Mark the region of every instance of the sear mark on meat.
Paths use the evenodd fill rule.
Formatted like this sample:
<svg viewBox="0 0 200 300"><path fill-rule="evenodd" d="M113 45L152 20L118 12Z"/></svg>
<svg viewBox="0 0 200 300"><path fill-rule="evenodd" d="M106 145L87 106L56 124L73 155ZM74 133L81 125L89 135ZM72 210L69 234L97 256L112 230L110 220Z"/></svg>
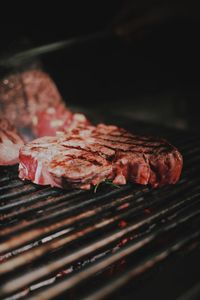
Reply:
<svg viewBox="0 0 200 300"><path fill-rule="evenodd" d="M179 179L181 173L183 161L181 155L177 149L165 140L151 137L142 137L132 134L121 128L100 124L96 127L82 124L73 128L68 132L57 134L57 137L43 137L26 144L20 151L19 178L30 180L37 184L61 187L71 187L83 189L89 189L93 186L108 179L113 181L114 184L120 185L124 185L127 181L145 185L149 184L153 187L159 187L163 185L176 183Z"/></svg>

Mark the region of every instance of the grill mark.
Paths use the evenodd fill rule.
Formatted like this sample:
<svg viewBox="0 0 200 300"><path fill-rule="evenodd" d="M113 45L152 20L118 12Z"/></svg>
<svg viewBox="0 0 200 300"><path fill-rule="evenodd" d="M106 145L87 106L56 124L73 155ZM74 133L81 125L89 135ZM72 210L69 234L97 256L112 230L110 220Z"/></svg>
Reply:
<svg viewBox="0 0 200 300"><path fill-rule="evenodd" d="M114 142L118 142L122 143L126 144L132 144L139 145L139 143L133 142L131 141L134 140L135 140L139 142L155 143L159 145L156 146L160 146L160 144L165 142L164 140L152 137L148 137L142 136L143 137L136 135L130 134L126 132L123 134L122 132L116 131L119 134L114 134L108 133L110 134L99 133L97 128L97 131L91 133L89 136L94 138L106 140L110 140ZM127 142L122 141L124 142L121 141L121 138L125 138L129 140L130 142L130 143L126 141ZM82 140L82 137L78 136L77 136L74 138L81 140ZM69 137L65 139L68 140L70 140L74 137ZM144 143L142 146L145 145L149 146L148 145ZM112 137L116 139L114 139L110 138ZM79 128L80 130L82 129L80 128ZM120 138L119 140L117 139Z"/></svg>
<svg viewBox="0 0 200 300"><path fill-rule="evenodd" d="M151 146L142 144L140 145L142 149L137 145L135 145L135 147L128 149L122 149L121 147L119 148L120 147L114 144L116 143L112 142L110 143L115 145L113 145L113 146L109 144L109 146L108 144L104 144L104 142L102 145L112 150L116 151L116 149L119 150L126 151L124 152L129 151L134 151L138 152L139 151L145 152L143 148L155 149L156 148L158 149L162 147L163 149L163 147L167 147L167 145L165 145ZM125 144L127 143L117 142L122 145L122 144L127 145ZM133 148L137 148L137 151L135 149ZM131 144L129 145L134 145L135 144ZM103 139L98 139L101 140ZM109 141L107 142L109 143ZM130 144L127 144L128 145Z"/></svg>
<svg viewBox="0 0 200 300"><path fill-rule="evenodd" d="M98 162L95 158L93 159L89 159L81 155L77 157L72 155L67 155L67 157L70 157L74 159L81 159L81 160L89 162L95 165L96 166L104 166L103 163Z"/></svg>
<svg viewBox="0 0 200 300"><path fill-rule="evenodd" d="M63 145L63 147L71 149L77 149L75 150L85 151L87 152L96 154L104 159L108 159L109 156L102 152L98 150L99 151L93 151L92 149L88 149L82 148L79 146L73 146ZM115 150L112 148L110 148L106 146L103 146L111 150ZM95 144L101 146L101 144L97 144L99 143Z"/></svg>
<svg viewBox="0 0 200 300"><path fill-rule="evenodd" d="M156 139L149 137L143 137L131 135L125 131L118 129L109 131L112 133L106 134L106 125L103 131L102 127L102 133L98 133L98 128L94 128L93 132L90 132L84 136L77 129L75 136L69 134L68 138L64 135L58 136L55 142L50 139L50 142L44 139L45 144L47 144L47 149L51 150L53 154L48 157L48 152L46 158L49 162L49 171L53 177L54 175L53 168L58 166L58 178L60 171L68 183L79 186L84 183L88 182L89 186L93 184L93 178L97 177L100 181L102 174L106 177L110 176L110 172L115 172L115 166L117 171L120 174L124 164L127 171L127 180L129 177L129 172L133 172L134 177L136 181L146 179L146 165L150 168L153 175L152 184L154 186L158 186L162 179L161 172L159 168L159 159L163 162L165 158L164 152L168 158L170 152L174 157L176 154L176 149L166 141L163 139ZM44 158L39 156L40 150L36 147L36 159L39 160ZM136 164L136 168L132 170L128 165ZM39 139L38 146L41 144ZM32 154L30 148L30 157ZM138 172L137 177L134 174ZM157 179L154 180L154 174ZM139 167L141 163L143 167ZM128 159L123 161L123 158ZM70 165L65 168L65 166Z"/></svg>
<svg viewBox="0 0 200 300"><path fill-rule="evenodd" d="M110 134L110 133L108 134L98 133L98 129L96 134L95 132L95 135L100 136L104 136L109 137L107 136L116 137L123 137L133 139L140 141L144 141L159 142L163 140L158 138L157 138L149 136L150 137L146 136L148 137L136 135L125 132L124 131L124 135L122 132L116 135ZM117 132L119 132L118 130Z"/></svg>
<svg viewBox="0 0 200 300"><path fill-rule="evenodd" d="M126 133L122 136L129 138L129 137L133 139L135 139L139 141L147 141L156 142L160 142L162 139L154 137L148 136L143 136L131 134L126 134Z"/></svg>
<svg viewBox="0 0 200 300"><path fill-rule="evenodd" d="M116 149L126 151L135 151L135 149L134 148L144 148L155 149L163 148L168 146L168 144L163 143L165 142L158 144L160 145L156 145L140 144L130 143L122 142L118 140L116 141L111 141L110 143L110 139L106 139L100 138L99 136L97 137L92 137L96 139L94 145L99 145L109 149L112 150L116 151ZM135 147L133 148L126 149L122 149L115 145L118 143L122 145L129 146L127 145L132 145ZM67 140L72 141L73 139L74 138L70 139L70 138ZM145 151L140 149L136 151ZM109 144L105 144L104 142L103 142L104 141ZM101 142L103 143L99 143L99 141L103 141ZM99 150L102 154L103 152ZM85 140L81 139L79 140L83 140L83 141ZM113 144L113 146L111 145L110 144ZM77 139L76 137L75 139ZM65 146L67 146L66 144Z"/></svg>
<svg viewBox="0 0 200 300"><path fill-rule="evenodd" d="M103 138L98 136L97 139L108 141L111 141L113 143L119 143L127 145L132 145L146 147L150 148L150 147L154 148L158 148L162 146L161 145L165 144L163 142L163 144L158 142L154 142L158 145L150 145L149 146L150 142L148 144L142 143L129 142L125 142L120 140L114 140ZM151 142L152 144L154 143L152 142Z"/></svg>
<svg viewBox="0 0 200 300"><path fill-rule="evenodd" d="M160 142L160 140L163 140L155 137L147 136L142 136L131 134L129 134L125 132L124 134L121 134L117 136L116 135L112 135L108 134L107 136L105 133L105 137L106 136L121 137L133 139L140 141L147 141L156 142Z"/></svg>
<svg viewBox="0 0 200 300"><path fill-rule="evenodd" d="M95 171L90 173L90 174L85 176L81 175L80 178L73 179L71 178L67 178L67 182L70 185L75 187L76 186L78 187L84 183L91 183L92 180L100 175L101 175L101 170L98 171L98 174L96 169ZM97 167L102 167L102 168L111 166L112 165L108 165L98 164L98 162L84 158L85 157L74 158L76 159L81 159L83 161L89 162L96 166ZM60 164L60 163L55 160L54 162L53 160L51 164L53 165L52 168L53 168ZM68 156L72 158L74 157L72 156ZM66 178L64 175L62 178Z"/></svg>
<svg viewBox="0 0 200 300"><path fill-rule="evenodd" d="M86 145L87 148L86 148L79 146L66 145L62 144L62 147L69 149L74 149L82 151L85 151L89 153L93 153L96 154L102 158L105 159L110 160L108 161L112 160L112 157L115 156L116 152L123 152L125 153L130 152L139 154L142 153L150 155L154 154L160 154L165 153L171 150L173 150L173 147L167 144L164 144L164 143L159 146L155 147L156 146L152 146L146 145L148 146L140 145L135 145L135 147L130 147L130 149L123 149L116 147L116 145L112 147L109 143L109 145L106 145L102 140L102 143L99 143L98 138L94 145L101 147L101 146L106 148L115 152L115 154L111 155L111 156L107 154L99 149L97 150L92 150L94 149L87 147L90 145ZM157 149L156 153L155 152L155 148ZM125 143L121 143L119 144L123 144ZM37 145L35 148L37 149Z"/></svg>
<svg viewBox="0 0 200 300"><path fill-rule="evenodd" d="M105 145L103 146L111 150L114 150L116 155L116 152L122 152L126 153L130 152L131 155L131 153L144 154L142 153L147 154L152 155L150 154L155 154L155 151L149 151L151 150L144 151L144 149L136 150L132 149L128 150L121 149L114 147L116 148L109 146ZM100 157L100 153L105 156L107 154L105 154L100 151L94 151L90 149L86 149L76 146L72 146L62 145L65 147L71 149L75 149L89 152L90 153L95 153L99 155ZM159 154L164 153L169 151L168 147L167 149L163 148L162 150L156 153L157 154ZM102 157L108 160L108 157ZM97 143L96 144L97 146L97 144L101 146L101 144ZM152 148L154 148L153 146ZM115 156L114 154L113 156Z"/></svg>
<svg viewBox="0 0 200 300"><path fill-rule="evenodd" d="M74 159L82 159L89 162L94 163L96 165L103 166L104 164L99 162L97 157L93 159L85 157L84 158L84 154L87 155L87 153L91 154L91 155L95 154L100 158L105 160L105 163L107 163L107 158L101 156L98 151L94 152L88 149L84 149L76 146L64 146L65 148L78 150L82 152L86 152L85 153L81 153L76 156L77 155L69 154L65 154L64 153L65 157L70 157Z"/></svg>
<svg viewBox="0 0 200 300"><path fill-rule="evenodd" d="M122 153L123 154L128 154L132 155L133 154L137 154L141 156L146 155L157 155L159 154L160 156L161 152L154 153L156 152L153 151L138 151L134 150L136 151L132 150L126 151L120 149L118 152L118 154ZM166 152L165 151L164 148L162 153Z"/></svg>
<svg viewBox="0 0 200 300"><path fill-rule="evenodd" d="M153 165L151 161L149 161L149 164L150 168L155 175L156 177L156 181L160 182L161 177L159 172L156 166Z"/></svg>
<svg viewBox="0 0 200 300"><path fill-rule="evenodd" d="M168 152L173 153L174 155L174 151L178 151L174 148L172 146L171 148L161 149L163 150L159 151L159 154L167 153ZM170 152L170 151L171 151L172 152Z"/></svg>

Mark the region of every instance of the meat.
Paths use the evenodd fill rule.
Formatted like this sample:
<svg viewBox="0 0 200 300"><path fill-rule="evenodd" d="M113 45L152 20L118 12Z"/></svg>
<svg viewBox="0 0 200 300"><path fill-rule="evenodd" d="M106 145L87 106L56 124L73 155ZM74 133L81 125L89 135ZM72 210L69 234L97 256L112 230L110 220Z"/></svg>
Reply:
<svg viewBox="0 0 200 300"><path fill-rule="evenodd" d="M22 139L13 126L4 118L0 118L0 166L5 165L13 165L17 163L18 161L19 154L19 150L23 145L24 143Z"/></svg>
<svg viewBox="0 0 200 300"><path fill-rule="evenodd" d="M72 124L76 118L70 110L66 107L58 90L55 84L48 74L40 70L30 70L24 72L13 74L0 81L0 117L5 117L10 120L11 124L15 126L25 140L30 140L34 138L49 135L55 135L57 131L60 131ZM85 119L85 125L87 122L86 117Z"/></svg>
<svg viewBox="0 0 200 300"><path fill-rule="evenodd" d="M114 184L125 185L127 181L145 185L149 184L153 187L158 187L167 184L173 184L177 182L180 176L183 162L182 157L178 150L166 141L162 139L134 135L121 128L100 124L97 126L79 126L66 133L61 133L54 137L46 137L35 140L25 145L20 151L19 177L22 179L28 179L37 184L61 187L72 187L84 189L89 189L94 186L107 179L112 180Z"/></svg>
<svg viewBox="0 0 200 300"><path fill-rule="evenodd" d="M51 107L39 112L38 112L33 121L34 126L33 127L33 131L35 135L35 136L39 137L48 136L55 136L57 131L69 131L77 126L82 125L89 125L89 122L83 114L76 113L74 114L68 110L67 110L63 104L61 104L57 107Z"/></svg>
<svg viewBox="0 0 200 300"><path fill-rule="evenodd" d="M45 109L53 107L57 107L62 102L61 97L54 83L49 75L40 70L31 70L20 73L13 74L4 79L0 83L0 110L1 112L0 116L3 116L10 120L10 123L16 127L23 136L27 139L34 138L34 124L33 122L39 112Z"/></svg>

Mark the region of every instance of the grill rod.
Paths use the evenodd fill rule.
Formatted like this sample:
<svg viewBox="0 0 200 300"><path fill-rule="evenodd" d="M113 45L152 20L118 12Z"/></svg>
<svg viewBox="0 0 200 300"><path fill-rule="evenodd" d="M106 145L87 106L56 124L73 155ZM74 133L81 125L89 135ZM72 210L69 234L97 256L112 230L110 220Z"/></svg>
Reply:
<svg viewBox="0 0 200 300"><path fill-rule="evenodd" d="M80 251L76 251L76 252L50 263L47 267L39 267L34 271L27 273L12 280L7 284L1 287L2 293L9 293L13 292L17 289L26 286L35 281L40 279L45 276L48 276L50 272L54 272L65 265L70 264L75 260L79 259L82 252L82 256L88 254L86 250L88 248L84 247ZM126 235L134 230L138 229L146 224L150 226L152 222L158 219L162 218L170 213L174 213L174 209L177 214L176 217L175 225L178 224L177 217L178 213L177 208L181 207L185 200L182 200L174 204L169 207L159 209L157 212L148 217L145 216L141 221L134 224L123 229L111 233L108 237L93 243L88 247L89 251L93 251L119 239ZM5 263L3 265L9 269L5 269L6 273L14 266L13 261L20 258L16 258L9 260ZM73 241L68 237L64 238L57 243L59 247L64 245L65 243ZM198 202L200 199L200 193L192 197L189 197L186 201L190 202L195 200L196 197ZM95 229L100 228L109 222L109 219L94 226ZM72 234L72 239L76 239L86 233L83 231L74 236ZM24 262L24 259L27 263L28 258L26 254L23 254L20 260ZM30 258L34 257L33 256L33 249L30 254ZM200 212L200 210L198 210L193 213L195 214ZM187 215L187 209L186 211L186 217ZM35 251L35 257L37 249ZM152 239L154 236L152 234ZM29 252L26 253L29 255ZM168 224L166 228L168 228ZM88 229L91 230L91 228Z"/></svg>
<svg viewBox="0 0 200 300"><path fill-rule="evenodd" d="M135 267L114 280L109 281L109 283L106 283L104 287L101 288L97 291L81 299L84 300L99 300L104 299L114 292L115 292L130 281L130 280L144 272L153 267L158 263L165 259L171 254L178 251L179 250L189 242L193 240L199 239L200 235L200 230L195 232L190 236L180 240L174 244L170 245L168 249L164 249L141 261L138 265L134 266ZM57 287L57 292L54 292L54 296L61 294L64 290L63 291L61 285L58 289ZM40 299L46 299L42 297L45 295L44 294L40 293L42 294L39 294ZM28 299L32 300L37 298L33 297ZM180 300L186 300L185 296L184 298ZM199 288L197 292L200 292Z"/></svg>
<svg viewBox="0 0 200 300"><path fill-rule="evenodd" d="M185 165L188 169L188 171L183 173L184 177L182 181L176 187L164 188L158 191L154 192L147 190L144 193L143 197L140 200L140 196L138 199L138 204L143 203L147 208L148 198L150 199L155 196L156 197L158 201L158 206L160 200L162 208L163 206L163 201L167 200L167 196L165 200L165 194L166 194L170 191L171 191L170 196L168 200L171 201L170 197L175 197L179 196L179 195L178 191L187 191L188 194L187 187L189 191L193 186L194 188L194 192L197 197L196 199L188 196L191 200L190 202L189 199L186 203L176 209L178 210L171 214L169 216L165 215L164 218L168 218L168 222L170 220L176 220L177 216L183 215L183 212L186 213L192 209L192 214L195 210L194 209L196 206L196 211L198 211L199 207L198 192L198 186L196 188L195 185L198 185L198 180L195 174L198 174L198 166L197 161L199 160L198 153L197 154L197 155L192 156L191 159L185 161ZM189 150L184 157L188 158L187 156L191 157L190 156L191 153L195 153L198 152L197 148L193 149L191 149L192 145L190 145L190 149ZM143 232L142 235L143 236L145 237L149 230L151 231L152 231L152 226L150 225L157 225L153 222L149 224L148 225L148 231ZM48 208L48 203L47 206L47 212L49 208L49 213L52 213L54 208L55 209L60 206L56 206ZM132 215L133 216L132 220L134 219L134 215L130 214L132 213L131 211L129 215L128 212L125 216L128 218ZM83 223L85 227L89 222L90 225L90 220L86 220L86 224L85 222L80 224L81 227ZM103 197L99 203L100 204L102 200L104 204L105 201L109 201L110 201L108 196L108 200L103 200L105 199ZM24 255L24 254L29 252L29 251L14 257L16 258ZM191 217L190 222L193 218L193 217L198 218L198 212L196 216ZM150 208L151 207L153 203L152 200L149 204ZM174 200L173 201L173 205L175 201L179 201L181 199L176 199ZM117 190L115 196L119 196L119 194ZM7 199L12 202L12 197L11 197ZM12 222L10 225L10 229L13 227ZM181 189L176 192L176 188L177 188ZM158 222L163 221L158 219L158 220L155 221ZM141 234L137 234L137 239L139 235L141 237ZM12 261L12 257L11 259L6 262ZM110 208L107 207L109 213ZM106 219L110 215L106 215ZM94 221L98 220L98 218L96 219L95 217ZM5 234L5 238L9 237ZM55 222L55 221L52 217L52 221ZM80 209L84 209L84 205L83 207ZM78 240L81 241L80 237ZM182 198L186 196L181 196ZM130 203L133 205L132 201ZM78 200L81 201L81 198ZM137 222L137 219L134 220ZM189 165L188 161L190 161ZM187 182L189 182L188 186ZM93 203L91 203L92 207ZM105 212L107 211L105 208ZM85 208L89 207L86 206ZM4 262L2 265L5 264ZM186 142L185 145L187 145ZM15 272L14 269L13 272ZM183 147L184 149L184 144ZM21 217L23 216L22 214ZM45 221L44 224L45 226ZM130 226L130 221L129 224ZM28 231L28 226L27 229ZM63 265L62 268L64 267Z"/></svg>
<svg viewBox="0 0 200 300"><path fill-rule="evenodd" d="M140 241L128 246L120 251L111 255L108 259L105 259L97 263L85 270L80 271L77 275L73 275L69 278L63 279L62 282L58 283L53 286L48 288L48 295L45 290L39 293L35 296L26 299L32 300L41 299L51 299L55 297L77 285L81 282L96 274L97 272L101 271L128 255L132 254L145 246L155 239L157 234L163 231L161 230L156 234L151 234L147 236ZM141 266L136 267L130 274L125 274L122 278L122 282L128 279L127 276L134 276L143 270L147 267L150 268L156 263L164 259L168 256L173 252L178 250L190 241L195 239L200 236L200 230L195 230L197 231L190 235L185 238L182 237L177 241L171 245L166 249L162 249L159 254L155 253L149 258L144 261L140 262ZM192 217L196 216L200 214L200 208L198 212L194 212L191 216L186 217L183 219L176 220L176 221L163 229L166 230L171 227L172 228L178 225L181 225ZM118 282L119 287L122 285ZM104 297L99 297L100 300ZM95 299L94 297L90 299Z"/></svg>
<svg viewBox="0 0 200 300"><path fill-rule="evenodd" d="M121 202L129 200L134 200L134 205L136 209L137 199L141 197L145 190L148 191L147 187L141 191L129 195L110 202L105 205L98 204L100 205L99 209L91 210L85 213L84 212L87 207L84 205L91 202L91 199L87 202L82 201L82 198L80 203L82 208L83 203L84 203L82 215L75 216L71 217L73 209L77 214L79 206L75 205L70 207L70 210L66 209L59 212L59 220L57 224L53 224L48 225L47 220L49 223L49 218L51 219L56 216L53 214L47 217L46 216L26 223L19 231L16 230L20 227L20 223L15 229L15 226L1 231L0 236L5 236L9 237L9 233L15 234L11 240L0 245L0 252L2 253L23 245L25 242L29 242L34 240L37 238L41 238L48 234L53 234L57 230L66 228L63 226L73 224L74 221L79 221L83 218L85 218L102 212L106 209L119 205ZM175 190L175 195L182 189L191 188L199 183L198 176L195 180L191 181L181 181L177 186ZM36 224L40 226L43 224L46 226L42 229L41 227L35 228ZM69 219L65 221L67 212L70 212ZM109 195L115 195L119 191L115 190ZM167 195L171 195L174 191L170 190ZM145 204L143 206L139 206L138 209L143 209ZM96 197L95 200L99 200L103 198ZM20 240L17 236L21 233ZM159 197L159 191L157 191L157 197ZM32 232L31 230L32 226L34 226ZM195 172L199 171L195 168ZM64 219L61 223L62 217ZM190 168L190 174L192 171ZM57 209L59 207L54 207ZM92 200L92 204L94 203ZM65 204L68 205L69 203ZM131 203L128 204L131 205ZM57 217L57 211L56 214Z"/></svg>

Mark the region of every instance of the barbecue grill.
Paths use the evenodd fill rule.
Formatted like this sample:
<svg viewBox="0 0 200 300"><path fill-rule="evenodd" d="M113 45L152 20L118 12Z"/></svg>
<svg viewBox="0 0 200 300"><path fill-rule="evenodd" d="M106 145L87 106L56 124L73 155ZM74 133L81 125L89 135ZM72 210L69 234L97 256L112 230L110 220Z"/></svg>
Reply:
<svg viewBox="0 0 200 300"><path fill-rule="evenodd" d="M132 7L129 14L129 5L115 21L126 19L124 37L119 25L115 33L105 24L104 19L112 19L116 13L119 4L116 0L96 9L96 16L92 9L84 12L75 4L74 14L68 9L63 10L65 17L60 17L61 7L53 4L53 15L41 13L40 25L37 17L40 9L37 8L31 23L29 10L21 19L28 18L22 27L27 32L30 25L30 38L17 50L16 42L20 18L16 12L17 21L15 26L11 23L10 11L5 23L7 27L2 32L12 43L0 50L0 78L19 70L42 67L55 81L69 109L85 113L92 123L116 124L135 134L159 136L166 139L179 149L183 157L183 170L180 180L177 184L156 189L131 183L121 187L105 183L89 191L77 190L64 190L47 186L39 186L19 179L17 167L0 167L0 299L8 300L27 299L74 299L79 300L122 299L195 300L200 299L200 156L199 112L196 102L199 98L199 82L196 75L199 74L199 45L197 37L199 33L199 20L193 25L189 17L184 19L185 15L199 17L194 0L189 10L188 1L139 1L126 1ZM59 22L55 22L56 8L59 9ZM175 112L177 118L173 118L168 108ZM44 15L48 15L50 22L44 22ZM159 2L164 4L164 8L159 6ZM93 7L98 4L93 1ZM136 111L142 105L142 110Z"/></svg>
<svg viewBox="0 0 200 300"><path fill-rule="evenodd" d="M0 295L1 299L125 299L199 299L200 295L199 280L200 273L198 264L200 257L200 189L199 182L200 140L199 135L152 125L146 125L138 123L127 123L121 119L119 123L130 130L130 126L137 133L160 135L166 138L181 150L184 158L184 169L180 181L175 186L167 186L157 189L136 185L128 185L121 187L106 185L99 186L96 191L64 190L54 188L37 186L28 182L23 182L17 178L17 167L1 168L0 179L0 212L1 229L0 258Z"/></svg>

